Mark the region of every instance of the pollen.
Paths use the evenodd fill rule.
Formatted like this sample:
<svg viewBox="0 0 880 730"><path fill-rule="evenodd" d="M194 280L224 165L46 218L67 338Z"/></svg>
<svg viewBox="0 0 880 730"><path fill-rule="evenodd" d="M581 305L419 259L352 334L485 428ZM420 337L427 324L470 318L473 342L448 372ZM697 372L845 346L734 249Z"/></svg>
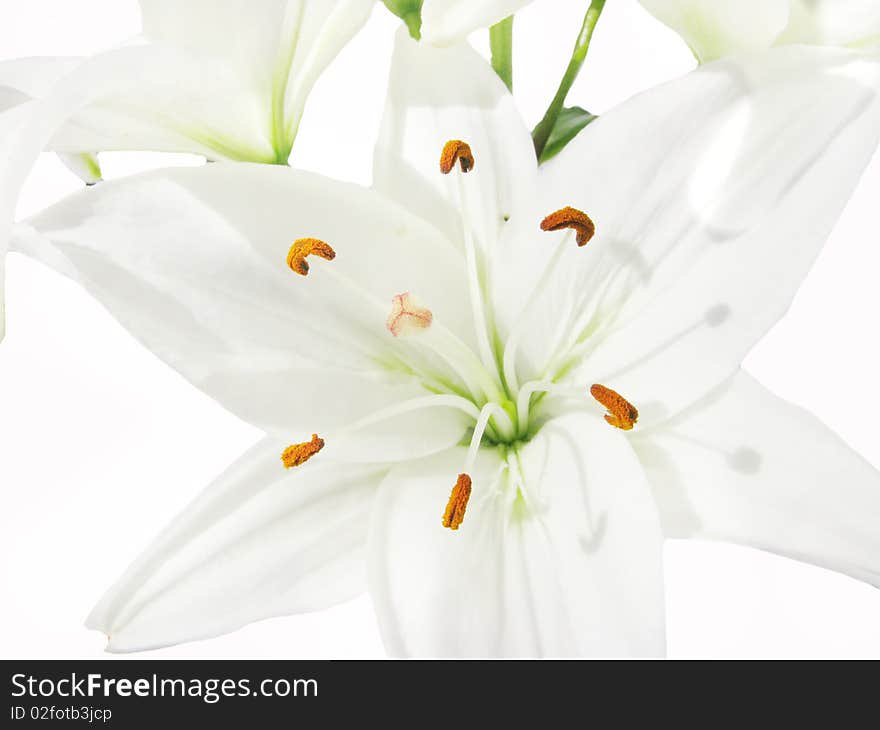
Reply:
<svg viewBox="0 0 880 730"><path fill-rule="evenodd" d="M617 392L605 386L595 383L590 389L591 396L610 412L604 416L606 422L617 428L628 431L632 429L639 417L639 413L635 406Z"/></svg>
<svg viewBox="0 0 880 730"><path fill-rule="evenodd" d="M466 142L459 140L450 140L444 145L440 159L440 169L443 174L449 174L458 162L463 173L469 173L474 167L475 161L470 147Z"/></svg>
<svg viewBox="0 0 880 730"><path fill-rule="evenodd" d="M576 240L579 247L586 245L595 234L595 225L588 215L577 209L567 206L545 217L541 223L541 231L556 231L568 228L576 231Z"/></svg>
<svg viewBox="0 0 880 730"><path fill-rule="evenodd" d="M472 482L471 478L466 472L458 475L457 481L453 489L445 510L442 523L444 527L454 530L458 529L464 518L467 505L471 492Z"/></svg>
<svg viewBox="0 0 880 730"><path fill-rule="evenodd" d="M307 276L310 268L306 258L308 255L315 255L329 261L334 259L336 254L333 248L328 244L320 239L312 238L303 238L295 241L290 248L287 257L287 264L291 270L303 276Z"/></svg>
<svg viewBox="0 0 880 730"><path fill-rule="evenodd" d="M386 328L396 337L406 336L428 328L433 323L433 315L431 310L421 306L408 291L393 297L391 311L386 321Z"/></svg>
<svg viewBox="0 0 880 730"><path fill-rule="evenodd" d="M284 467L288 469L302 465L323 449L325 442L317 434L313 434L310 441L291 445L284 450L281 457Z"/></svg>

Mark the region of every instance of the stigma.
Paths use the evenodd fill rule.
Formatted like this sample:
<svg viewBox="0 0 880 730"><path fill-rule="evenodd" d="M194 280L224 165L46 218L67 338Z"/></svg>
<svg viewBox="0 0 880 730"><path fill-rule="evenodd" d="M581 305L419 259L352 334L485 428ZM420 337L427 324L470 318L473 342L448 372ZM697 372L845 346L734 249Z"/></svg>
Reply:
<svg viewBox="0 0 880 730"><path fill-rule="evenodd" d="M458 477L451 494L443 515L442 523L444 527L454 530L458 530L463 521L466 509L471 492L472 482L471 477L465 473L461 473Z"/></svg>
<svg viewBox="0 0 880 730"><path fill-rule="evenodd" d="M637 408L617 392L605 386L598 384L593 384L590 389L591 396L610 412L604 416L606 422L615 427L627 431L631 430L640 417Z"/></svg>
<svg viewBox="0 0 880 730"><path fill-rule="evenodd" d="M313 434L310 441L291 445L284 450L281 457L284 467L288 469L302 465L323 449L325 442L317 434Z"/></svg>
<svg viewBox="0 0 880 730"><path fill-rule="evenodd" d="M540 226L542 231L556 231L568 228L576 232L577 246L582 247L588 243L595 234L595 225L588 215L577 209L567 206L550 214L543 219Z"/></svg>
<svg viewBox="0 0 880 730"><path fill-rule="evenodd" d="M310 255L315 255L323 259L330 261L334 259L336 254L333 248L328 244L320 239L312 238L303 238L295 241L290 248L287 257L287 264L292 271L303 276L307 276L310 268L308 263L306 257Z"/></svg>
<svg viewBox="0 0 880 730"><path fill-rule="evenodd" d="M466 142L459 140L450 140L445 144L441 153L440 162L440 171L444 174L449 174L453 169L457 162L460 166L462 173L468 173L474 168L475 160L470 147Z"/></svg>
<svg viewBox="0 0 880 730"><path fill-rule="evenodd" d="M386 321L386 328L396 337L406 336L427 328L433 323L433 316L432 311L419 305L409 292L395 295L392 300L392 309Z"/></svg>

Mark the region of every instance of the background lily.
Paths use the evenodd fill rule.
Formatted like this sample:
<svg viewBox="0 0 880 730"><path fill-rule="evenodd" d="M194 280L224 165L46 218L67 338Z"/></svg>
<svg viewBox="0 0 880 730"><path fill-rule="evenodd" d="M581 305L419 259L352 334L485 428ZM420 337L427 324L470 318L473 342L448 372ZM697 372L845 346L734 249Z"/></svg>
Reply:
<svg viewBox="0 0 880 730"><path fill-rule="evenodd" d="M641 4L660 20L681 35L700 62L707 62L736 52L762 49L777 45L799 44L841 46L871 50L880 45L880 5L874 0L736 0L640 0Z"/></svg>
<svg viewBox="0 0 880 730"><path fill-rule="evenodd" d="M594 123L550 163L537 170L532 142L502 83L468 48L432 49L403 38L395 55L388 108L376 154L375 191L284 168L242 164L159 171L88 189L31 219L17 230L18 246L83 283L147 346L224 405L269 434L179 516L96 607L88 623L110 635L110 650L137 650L222 633L259 618L327 606L369 587L388 649L395 654L460 655L660 654L664 649L661 544L664 536L708 536L770 549L880 583L880 477L812 417L772 396L738 369L742 356L784 311L876 146L880 123L877 64L834 49L777 48L751 60L718 63L636 98Z"/></svg>
<svg viewBox="0 0 880 730"><path fill-rule="evenodd" d="M94 101L56 134L51 145L54 150L79 155L85 151L142 150L197 153L210 158L280 163L287 162L309 92L322 71L367 20L374 0L235 0L219 3L208 0L189 0L183 3L166 0L140 0L144 35L133 42L148 47L153 62L124 86ZM23 93L39 97L80 62L78 58L44 58L13 61L2 73ZM112 53L105 56L105 73L114 78L118 73ZM95 174L92 165L84 166L87 179Z"/></svg>

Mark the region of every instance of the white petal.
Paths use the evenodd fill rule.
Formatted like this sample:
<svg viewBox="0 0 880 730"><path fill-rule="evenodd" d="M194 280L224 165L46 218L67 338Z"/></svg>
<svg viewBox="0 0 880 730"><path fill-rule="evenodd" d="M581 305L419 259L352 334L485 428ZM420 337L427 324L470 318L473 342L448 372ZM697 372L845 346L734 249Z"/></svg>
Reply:
<svg viewBox="0 0 880 730"><path fill-rule="evenodd" d="M74 69L81 63L81 59L65 57L33 57L8 60L0 63L0 87L6 87L16 89L31 98L40 98L50 91L57 82Z"/></svg>
<svg viewBox="0 0 880 730"><path fill-rule="evenodd" d="M750 51L770 47L786 26L789 14L789 0L687 0L640 0L641 4L662 22L677 32L691 48L698 60L705 62L742 51Z"/></svg>
<svg viewBox="0 0 880 730"><path fill-rule="evenodd" d="M481 28L487 28L513 14L518 10L528 4L531 0L425 0L422 6L422 21L421 34L424 41L438 46L449 45L465 40L470 33Z"/></svg>
<svg viewBox="0 0 880 730"><path fill-rule="evenodd" d="M283 128L276 131L290 143L295 135L307 96L319 75L341 49L365 23L374 5L374 0L228 0L219 4L214 0L189 0L183 6L174 0L140 0L145 34L151 40L190 50L196 54L228 65L257 97L263 122L273 123L274 104L284 113Z"/></svg>
<svg viewBox="0 0 880 730"><path fill-rule="evenodd" d="M428 394L406 371L387 367L407 345L391 336L384 325L394 294L412 290L431 306L437 319L462 332L468 326L468 311L457 290L462 277L460 256L429 228L373 191L284 167L232 164L160 171L106 183L66 199L19 227L18 246L84 284L142 342L199 387L250 422L298 441L316 429L335 430L399 400ZM332 263L312 256L311 271L306 278L289 271L284 260L292 240L311 236L328 241L338 254ZM464 428L459 413L431 412L440 449L457 442ZM410 437L430 451L423 429L415 424L388 444L396 448ZM424 414L412 414L419 423L429 420Z"/></svg>
<svg viewBox="0 0 880 730"><path fill-rule="evenodd" d="M144 32L156 59L149 74L131 78L126 88L105 96L75 118L76 123L62 130L53 143L61 151L133 149L201 153L213 159L225 158L267 162L286 162L309 92L321 72L366 21L373 5L372 0L237 0L217 4L209 0L193 0L183 4L166 0L142 0ZM112 62L108 60L107 72L113 74Z"/></svg>
<svg viewBox="0 0 880 730"><path fill-rule="evenodd" d="M5 333L5 262L9 233L20 189L39 151L30 158L21 154L22 141L26 135L33 135L30 122L35 108L33 99L45 93L77 63L67 59L21 59L0 63L0 161L2 168L0 175L0 341ZM21 162L14 162L20 156Z"/></svg>
<svg viewBox="0 0 880 730"><path fill-rule="evenodd" d="M284 0L190 0L182 4L173 0L140 0L143 34L149 40L218 57L224 56L246 76L263 85L268 85L282 44L288 12L291 6L318 4L308 2L291 2ZM334 5L332 1L324 5Z"/></svg>
<svg viewBox="0 0 880 730"><path fill-rule="evenodd" d="M749 348L782 316L875 150L880 132L880 65L850 52L822 48L790 47L770 50L748 61L710 63L681 80L642 94L595 122L541 172L540 201L547 212L568 204L588 212L596 223L597 236L582 250L567 242L558 276L535 311L525 348L538 364L552 347L548 339L566 303L583 318L570 332L588 337L583 363L568 376L580 385L601 382L621 392L642 410L643 425L671 415L704 395L734 373ZM535 253L547 243L525 236L518 248L507 242L512 281L521 281L534 269ZM509 298L498 300L514 322L522 305Z"/></svg>
<svg viewBox="0 0 880 730"><path fill-rule="evenodd" d="M880 474L810 413L773 395L742 371L716 392L670 422L632 439L655 493L668 537L697 537L729 541L760 548L843 572L880 587Z"/></svg>
<svg viewBox="0 0 880 730"><path fill-rule="evenodd" d="M297 131L309 93L324 69L331 63L342 48L367 22L376 0L305 0L300 0L297 39L284 93L285 123L285 133L292 144Z"/></svg>
<svg viewBox="0 0 880 730"><path fill-rule="evenodd" d="M0 111L11 103L16 104L25 99L39 99L51 92L54 86L81 63L83 59L67 58L49 58L34 57L17 59L0 63ZM75 174L88 184L95 183L101 179L100 167L95 154L86 152L67 152L59 155L63 163Z"/></svg>
<svg viewBox="0 0 880 730"><path fill-rule="evenodd" d="M461 240L462 220L459 207L460 184L467 210L466 223L486 246L494 246L506 218L528 201L533 194L537 164L531 139L508 91L486 61L465 44L442 50L412 41L403 28L398 33L385 112L374 158L374 186L432 223L452 240ZM474 170L462 176L458 169L445 176L439 172L440 155L446 141L463 140L469 144L475 158Z"/></svg>
<svg viewBox="0 0 880 730"><path fill-rule="evenodd" d="M874 46L880 44L880 4L874 0L791 0L791 18L785 31L779 38L778 43L804 43L825 45Z"/></svg>
<svg viewBox="0 0 880 730"><path fill-rule="evenodd" d="M524 500L507 483L498 452L484 452L472 474L473 490L464 520L458 532L442 528L441 515L463 461L461 448L395 468L378 490L369 539L370 587L386 646L395 655L466 656L658 655L664 651L664 620L660 525L643 473L625 439L599 420L579 413L550 423L520 452L525 478Z"/></svg>
<svg viewBox="0 0 880 730"><path fill-rule="evenodd" d="M148 72L128 78L124 86L115 86L105 94L98 95L54 136L51 147L56 151L77 153L83 150L147 150L165 152L188 152L204 155L210 159L241 159L275 163L277 156L272 144L271 107L264 90L252 85L232 66L221 59L173 46L150 44L135 47L151 58ZM117 75L113 54L102 54L91 60L108 78Z"/></svg>
<svg viewBox="0 0 880 730"><path fill-rule="evenodd" d="M140 48L129 48L107 53L100 61L91 60L80 63L51 87L44 97L26 104L31 94L45 89L47 80L59 71L56 62L12 62L0 66L12 86L0 91L0 107L7 109L0 120L0 161L2 165L0 176L0 290L3 285L3 271L11 226L20 190L38 157L57 130L70 120L72 115L96 98L111 92L150 69L154 57ZM3 333L2 315L3 303L0 291L0 338Z"/></svg>
<svg viewBox="0 0 880 730"><path fill-rule="evenodd" d="M375 467L336 466L311 462L286 473L279 459L281 443L266 439L247 452L171 523L107 593L89 616L87 625L109 635L109 651L138 651L219 635L264 618L321 609L358 595L365 588L364 549L371 501L385 470Z"/></svg>

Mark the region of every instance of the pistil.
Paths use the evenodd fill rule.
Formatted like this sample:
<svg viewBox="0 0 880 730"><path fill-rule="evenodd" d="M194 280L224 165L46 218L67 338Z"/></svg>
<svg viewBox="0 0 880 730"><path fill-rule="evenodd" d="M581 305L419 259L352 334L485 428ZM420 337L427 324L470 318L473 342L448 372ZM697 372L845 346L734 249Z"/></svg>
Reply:
<svg viewBox="0 0 880 730"><path fill-rule="evenodd" d="M392 309L386 321L386 328L396 337L407 336L430 327L433 321L433 313L428 309L420 305L408 291L393 297L392 302Z"/></svg>

